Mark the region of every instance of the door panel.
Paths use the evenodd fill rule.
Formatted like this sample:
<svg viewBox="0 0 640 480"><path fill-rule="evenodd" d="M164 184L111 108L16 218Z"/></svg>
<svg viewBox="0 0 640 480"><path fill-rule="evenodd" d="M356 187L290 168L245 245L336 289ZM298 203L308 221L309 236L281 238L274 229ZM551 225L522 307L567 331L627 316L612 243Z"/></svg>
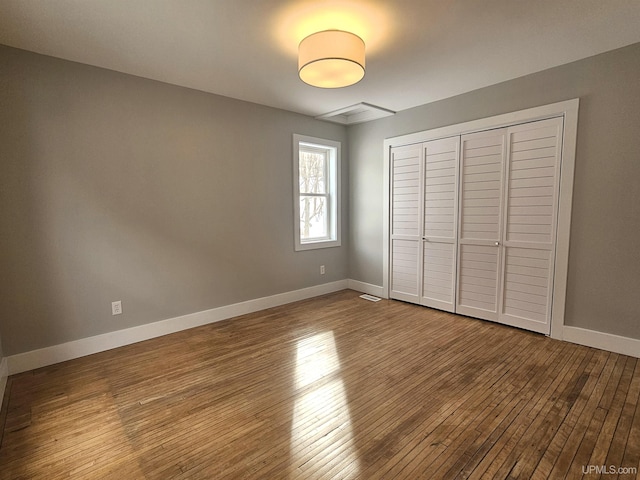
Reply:
<svg viewBox="0 0 640 480"><path fill-rule="evenodd" d="M498 280L498 265L499 257L497 247L471 244L461 244L459 250L460 254L459 263L458 296L457 313L492 320L497 320Z"/></svg>
<svg viewBox="0 0 640 480"><path fill-rule="evenodd" d="M550 334L550 322L556 235L557 210L559 190L560 158L562 131L562 118L556 118L508 128L508 163L505 196L506 200L502 258L504 286L501 297L500 322L546 334Z"/></svg>
<svg viewBox="0 0 640 480"><path fill-rule="evenodd" d="M417 302L418 294L418 268L419 264L418 257L418 240L405 240L393 239L392 244L392 297L401 300Z"/></svg>
<svg viewBox="0 0 640 480"><path fill-rule="evenodd" d="M393 148L391 152L391 249L391 260L390 264L391 280L390 298L419 303L420 284L419 269L421 261L421 229L422 203L423 193L421 184L423 157L422 146L420 144Z"/></svg>
<svg viewBox="0 0 640 480"><path fill-rule="evenodd" d="M506 154L506 128L461 136L460 214L458 250L458 283L456 312L489 320L498 320L500 277L500 252L504 165Z"/></svg>
<svg viewBox="0 0 640 480"><path fill-rule="evenodd" d="M424 266L423 277L423 281L422 304L433 307L449 311L453 311L454 305L455 267L455 245L435 242L424 242L423 259Z"/></svg>
<svg viewBox="0 0 640 480"><path fill-rule="evenodd" d="M422 287L420 304L452 312L455 312L456 243L458 206L459 136L427 142L423 144L424 166L424 188L422 268Z"/></svg>

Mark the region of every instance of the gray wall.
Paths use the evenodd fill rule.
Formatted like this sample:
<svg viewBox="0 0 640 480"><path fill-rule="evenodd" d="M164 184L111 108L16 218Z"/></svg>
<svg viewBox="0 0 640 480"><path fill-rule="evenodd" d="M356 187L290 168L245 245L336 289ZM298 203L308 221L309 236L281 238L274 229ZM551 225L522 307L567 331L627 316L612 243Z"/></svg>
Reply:
<svg viewBox="0 0 640 480"><path fill-rule="evenodd" d="M403 112L392 118L345 128L298 115L0 46L0 309L0 350L9 355L102 333L349 277L377 285L382 285L382 144L386 138L577 97L581 97L566 319L568 324L640 339L640 256L636 241L640 233L640 81L640 44ZM343 201L343 247L298 253L293 251L291 136L294 132L344 141L343 170ZM124 316L110 316L110 301L123 300ZM318 265L326 264L327 274L320 278Z"/></svg>
<svg viewBox="0 0 640 480"><path fill-rule="evenodd" d="M349 127L350 187L350 278L382 286L382 207L383 139L579 97L580 103L572 218L566 320L569 325L640 339L640 119L640 43L621 49L448 99L401 112L394 117Z"/></svg>
<svg viewBox="0 0 640 480"><path fill-rule="evenodd" d="M0 327L5 355L13 354L220 306L348 278L348 234L343 234L343 247L301 252L293 252L292 133L299 133L346 142L346 128L300 115L0 46L0 272ZM346 145L343 149L343 232L348 232L348 162ZM113 300L122 300L124 315L112 317L110 309ZM319 276L319 264L326 265L326 275Z"/></svg>

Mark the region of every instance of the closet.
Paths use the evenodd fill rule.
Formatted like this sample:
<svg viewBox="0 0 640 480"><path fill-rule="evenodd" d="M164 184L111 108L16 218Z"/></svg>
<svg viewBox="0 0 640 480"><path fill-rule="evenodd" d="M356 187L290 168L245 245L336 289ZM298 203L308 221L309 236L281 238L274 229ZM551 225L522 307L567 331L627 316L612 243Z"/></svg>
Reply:
<svg viewBox="0 0 640 480"><path fill-rule="evenodd" d="M400 146L390 148L390 246L389 251L390 297L452 312L498 322L546 334L550 332L563 129L563 116Z"/></svg>

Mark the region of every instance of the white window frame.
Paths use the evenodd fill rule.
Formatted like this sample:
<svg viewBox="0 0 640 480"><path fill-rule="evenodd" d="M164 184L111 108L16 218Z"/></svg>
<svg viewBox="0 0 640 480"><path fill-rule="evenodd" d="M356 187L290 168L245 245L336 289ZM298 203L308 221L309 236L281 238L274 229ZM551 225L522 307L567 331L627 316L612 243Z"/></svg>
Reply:
<svg viewBox="0 0 640 480"><path fill-rule="evenodd" d="M341 149L341 142L302 135L293 134L293 181L294 229L295 251L300 251L341 246L341 197L340 193ZM300 191L299 166L300 151L305 147L327 150L329 152L327 164L327 191L326 195L327 201L327 237L305 240L301 239L300 224L300 196L308 194Z"/></svg>

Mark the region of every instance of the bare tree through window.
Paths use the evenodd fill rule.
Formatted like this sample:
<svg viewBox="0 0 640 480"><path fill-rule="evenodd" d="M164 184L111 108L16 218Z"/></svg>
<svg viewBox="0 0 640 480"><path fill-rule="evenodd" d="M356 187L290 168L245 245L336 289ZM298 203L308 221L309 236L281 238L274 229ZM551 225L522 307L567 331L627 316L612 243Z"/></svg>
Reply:
<svg viewBox="0 0 640 480"><path fill-rule="evenodd" d="M340 199L339 195L340 185L340 142L294 134L293 138L294 202L295 221L294 230L295 235L294 246L296 251L333 247L341 245L340 234Z"/></svg>
<svg viewBox="0 0 640 480"><path fill-rule="evenodd" d="M327 183L328 151L310 146L300 150L299 159L300 215L301 238L306 239L327 237L327 204L328 198Z"/></svg>

